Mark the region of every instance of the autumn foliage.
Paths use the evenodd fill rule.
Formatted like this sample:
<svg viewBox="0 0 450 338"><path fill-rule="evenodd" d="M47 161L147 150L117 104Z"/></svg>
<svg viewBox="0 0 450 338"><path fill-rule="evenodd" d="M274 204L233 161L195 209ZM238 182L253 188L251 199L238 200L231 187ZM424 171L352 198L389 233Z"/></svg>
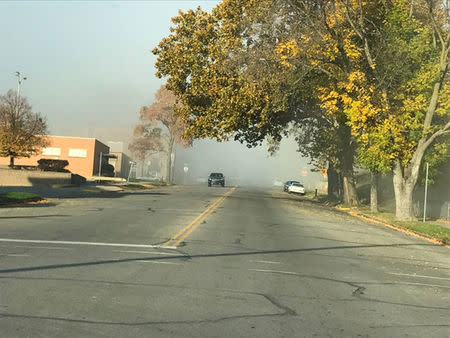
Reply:
<svg viewBox="0 0 450 338"><path fill-rule="evenodd" d="M11 89L6 95L0 96L0 156L10 158L10 165L14 167L14 159L21 157L29 157L33 154L37 153L41 148L47 145L47 141L45 137L47 130L47 125L45 120L40 114L32 112L31 107L25 98L17 96Z"/></svg>
<svg viewBox="0 0 450 338"><path fill-rule="evenodd" d="M172 154L174 150L174 145L178 144L185 147L190 146L193 139L185 134L186 125L182 117L175 114L174 110L177 105L176 97L163 84L155 95L155 102L148 106L142 107L140 111L140 123L134 129L133 135L134 137L133 142L129 145L129 149L142 161L148 156L155 153L165 152L167 159L167 179L171 181Z"/></svg>
<svg viewBox="0 0 450 338"><path fill-rule="evenodd" d="M450 32L450 2L438 0L334 0L259 1L223 0L210 13L197 9L179 13L172 21L171 33L152 51L157 57L157 76L167 77L167 85L181 104L173 111L188 124L184 134L200 138L209 137L219 140L236 139L250 146L259 145L265 138L275 143L289 133L294 134L299 143L299 150L321 166L327 163L340 177L345 203L358 204L353 173L357 162L374 174L393 171L398 219L413 219L412 195L424 157L437 165L448 152L450 125L450 78L449 74Z"/></svg>

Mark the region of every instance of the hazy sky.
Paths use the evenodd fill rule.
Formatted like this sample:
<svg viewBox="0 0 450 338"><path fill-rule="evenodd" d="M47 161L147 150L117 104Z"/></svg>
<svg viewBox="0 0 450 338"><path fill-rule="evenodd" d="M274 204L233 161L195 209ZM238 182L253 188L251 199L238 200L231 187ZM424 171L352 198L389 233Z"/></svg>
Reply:
<svg viewBox="0 0 450 338"><path fill-rule="evenodd" d="M28 78L23 84L21 92L28 98L34 109L47 116L51 134L70 134L86 132L87 128L130 126L136 122L140 106L151 103L155 91L163 82L155 77L154 62L155 58L150 52L169 31L171 17L177 14L178 10L199 7L209 10L219 1L166 1L97 1L0 1L0 40L2 45L0 68L0 94L17 86L15 71L19 71Z"/></svg>
<svg viewBox="0 0 450 338"><path fill-rule="evenodd" d="M29 78L22 84L21 93L28 98L34 109L47 117L51 134L87 137L96 137L103 141L127 141L131 136L132 127L137 123L140 106L152 104L155 92L164 81L155 77L154 57L150 52L164 36L169 34L170 18L177 15L178 9L185 10L199 6L209 11L220 1L216 0L113 1L0 1L0 42L2 47L0 63L0 93L5 93L10 89L16 89L17 81L14 72L19 71ZM220 170L252 178L258 181L265 180L297 178L306 163L296 152L296 144L291 141L285 141L279 155L275 158L267 158L266 148L249 149L236 142L219 144L206 140L196 141L193 148L180 151L179 166L188 161L194 175L204 176L208 171ZM238 163L240 170L235 170Z"/></svg>

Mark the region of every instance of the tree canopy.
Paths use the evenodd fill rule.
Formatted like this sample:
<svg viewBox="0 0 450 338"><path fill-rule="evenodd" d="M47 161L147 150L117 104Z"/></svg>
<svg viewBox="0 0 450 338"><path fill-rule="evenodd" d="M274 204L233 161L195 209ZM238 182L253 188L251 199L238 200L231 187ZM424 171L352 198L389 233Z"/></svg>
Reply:
<svg viewBox="0 0 450 338"><path fill-rule="evenodd" d="M354 203L353 167L355 158L372 172L393 171L397 205L397 217L403 219L412 218L412 191L418 179L418 174L424 155L438 163L448 149L448 138L441 137L449 133L450 101L449 96L450 6L448 0L315 0L262 0L258 1L222 0L209 14L199 8L180 13L174 18L170 34L152 51L157 57L157 76L167 77L167 84L181 104L174 111L187 122L186 135L226 140L231 137L253 147L267 138L276 143L294 127L301 152L320 163L329 162L342 173L346 202Z"/></svg>
<svg viewBox="0 0 450 338"><path fill-rule="evenodd" d="M5 157L10 157L10 165L14 166L14 158L23 157L30 157L48 143L45 137L47 131L47 126L45 118L38 113L34 113L31 108L26 99L22 97L18 97L14 91L10 90L6 95L0 96L0 156Z"/></svg>
<svg viewBox="0 0 450 338"><path fill-rule="evenodd" d="M155 95L155 100L151 105L142 107L140 111L140 123L134 128L134 139L128 148L137 155L140 160L144 160L149 155L153 153L164 152L167 154L167 180L171 181L172 156L174 144L178 144L186 147L192 145L192 137L184 133L186 126L184 118L174 113L177 106L177 101L175 95L163 85L158 90Z"/></svg>

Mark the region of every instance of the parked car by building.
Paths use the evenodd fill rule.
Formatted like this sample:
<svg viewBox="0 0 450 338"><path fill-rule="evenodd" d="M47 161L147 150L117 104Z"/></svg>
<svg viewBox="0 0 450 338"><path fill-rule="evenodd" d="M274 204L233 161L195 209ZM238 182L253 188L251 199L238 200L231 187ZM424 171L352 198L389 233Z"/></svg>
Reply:
<svg viewBox="0 0 450 338"><path fill-rule="evenodd" d="M225 178L223 174L221 173L212 173L209 175L208 182L208 186L210 187L213 185L221 185L223 188L225 185Z"/></svg>
<svg viewBox="0 0 450 338"><path fill-rule="evenodd" d="M296 193L301 195L305 195L305 189L303 185L298 182L296 182L289 185L288 190L289 193Z"/></svg>
<svg viewBox="0 0 450 338"><path fill-rule="evenodd" d="M296 181L286 181L283 186L283 191L288 192L288 187L294 183L296 183L300 184L300 182Z"/></svg>

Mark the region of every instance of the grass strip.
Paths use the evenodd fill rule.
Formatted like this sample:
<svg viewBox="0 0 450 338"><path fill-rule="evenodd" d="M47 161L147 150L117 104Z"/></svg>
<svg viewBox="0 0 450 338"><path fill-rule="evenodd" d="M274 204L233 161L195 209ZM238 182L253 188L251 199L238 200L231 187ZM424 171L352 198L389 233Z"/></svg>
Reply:
<svg viewBox="0 0 450 338"><path fill-rule="evenodd" d="M395 215L390 213L386 213L380 212L376 213L370 212L359 212L368 216L373 216L381 220L401 228L407 229L423 235L437 239L445 244L450 244L450 228L436 224L436 223L417 221L399 221L395 219Z"/></svg>
<svg viewBox="0 0 450 338"><path fill-rule="evenodd" d="M315 199L313 193L310 192L305 195L310 198L309 199L317 202L323 205L329 206L344 211L352 210L369 218L399 227L437 240L446 245L450 245L450 228L440 225L435 222L409 221L400 221L396 219L395 214L386 212L371 212L363 207L357 208L340 203L336 201L329 200L326 195L320 194Z"/></svg>
<svg viewBox="0 0 450 338"><path fill-rule="evenodd" d="M33 193L23 192L6 192L8 193L4 193L0 194L0 205L11 204L21 203L34 202L38 201L42 199L39 195Z"/></svg>

